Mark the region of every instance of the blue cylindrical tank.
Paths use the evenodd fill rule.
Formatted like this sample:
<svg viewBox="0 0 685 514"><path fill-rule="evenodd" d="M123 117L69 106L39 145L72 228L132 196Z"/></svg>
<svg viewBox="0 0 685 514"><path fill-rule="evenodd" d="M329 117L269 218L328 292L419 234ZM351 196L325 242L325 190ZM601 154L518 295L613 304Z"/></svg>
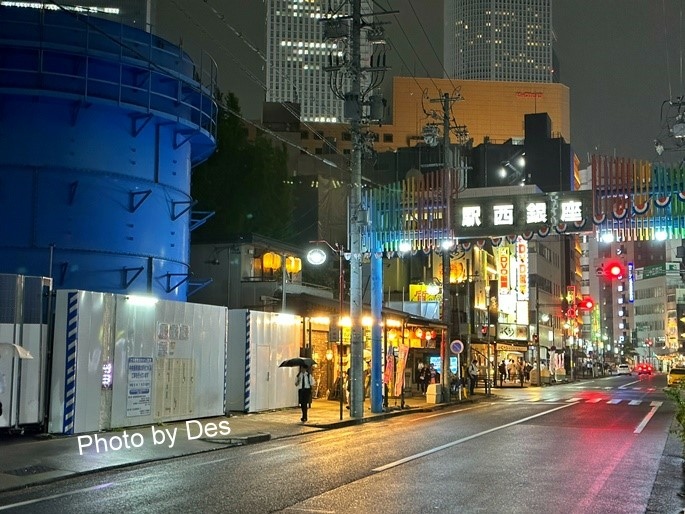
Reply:
<svg viewBox="0 0 685 514"><path fill-rule="evenodd" d="M0 236L0 273L52 276L56 287L128 294L152 294L161 299L186 301L189 278L190 230L201 221L193 216L190 188L191 168L207 159L215 149L217 107L213 94L216 90L216 64L204 54L200 63L194 63L181 48L142 30L104 20L68 12L0 7Z"/></svg>

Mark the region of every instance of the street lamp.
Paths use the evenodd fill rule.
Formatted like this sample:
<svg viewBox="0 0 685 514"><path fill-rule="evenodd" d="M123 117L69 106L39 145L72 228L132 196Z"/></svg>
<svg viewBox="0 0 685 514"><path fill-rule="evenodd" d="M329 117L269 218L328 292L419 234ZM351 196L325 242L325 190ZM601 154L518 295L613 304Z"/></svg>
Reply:
<svg viewBox="0 0 685 514"><path fill-rule="evenodd" d="M339 320L342 318L344 293L343 250L341 246L337 243L333 246L328 242L324 240L310 241L311 244L324 244L337 254L339 262L339 280L338 284L339 292ZM339 419L343 420L344 387L343 382L344 373L343 368L343 340L342 325L339 324L338 329L339 353L339 372L340 376L339 385ZM307 260L310 264L318 266L324 264L327 259L327 252L319 248L313 248L306 255Z"/></svg>

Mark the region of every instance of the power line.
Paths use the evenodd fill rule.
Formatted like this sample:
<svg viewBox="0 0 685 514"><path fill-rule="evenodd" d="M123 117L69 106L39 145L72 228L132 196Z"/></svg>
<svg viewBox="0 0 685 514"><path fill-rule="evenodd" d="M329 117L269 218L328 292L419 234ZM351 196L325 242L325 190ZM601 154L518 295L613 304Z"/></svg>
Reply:
<svg viewBox="0 0 685 514"><path fill-rule="evenodd" d="M282 78L291 85L297 95L302 96L293 80L286 74L281 73L272 63L269 63L265 55L245 36L228 22L226 16L220 11L215 8L206 0L203 0L205 4L220 21L232 32L251 50L258 55L260 59L272 69ZM293 110L286 102L280 101L278 103L294 116L317 138L322 141L324 145L331 149L336 154L343 155L339 150L316 130L305 121L301 119L301 115ZM191 17L189 13L181 8L175 0L170 0L174 5L189 18ZM310 95L309 100L316 104L316 98ZM264 85L264 90L268 91L268 86ZM323 112L332 117L331 113ZM217 39L209 37L216 42Z"/></svg>
<svg viewBox="0 0 685 514"><path fill-rule="evenodd" d="M280 136L276 133L246 118L236 111L225 106L224 109L244 122L249 124L256 128L265 132L279 141L284 143L297 149L329 166L340 169L335 163L311 153L310 151Z"/></svg>
<svg viewBox="0 0 685 514"><path fill-rule="evenodd" d="M440 89L433 78L431 77L429 72L415 48L408 36L404 28L400 22L396 14L392 15L414 54L417 58L424 70L427 76L431 81L438 92L440 92ZM409 72L409 68L405 62L402 58L400 53L396 53L400 56L400 59ZM411 76L420 88L421 87L412 72ZM378 6L384 9L386 8L380 5L374 0L373 3ZM388 9L390 9L389 0L388 1Z"/></svg>
<svg viewBox="0 0 685 514"><path fill-rule="evenodd" d="M438 55L421 21L418 16L414 7L411 1L408 1L414 15L426 39L442 69L446 78L450 81L450 83L455 91L457 90L457 86L453 83L452 79L448 74L444 66L444 62Z"/></svg>
<svg viewBox="0 0 685 514"><path fill-rule="evenodd" d="M176 7L176 8L186 16L200 32L219 45L227 54L233 62L237 64L244 73L265 91L267 90L267 85L263 82L246 67L225 44L217 40L210 34L208 30L191 17L188 12L183 9L175 0L170 0Z"/></svg>
<svg viewBox="0 0 685 514"><path fill-rule="evenodd" d="M670 71L669 54L668 41L667 20L666 11L665 0L662 0L663 21L664 25L664 38L666 50L666 60L667 76L669 95L669 100L673 99L672 95L671 78Z"/></svg>

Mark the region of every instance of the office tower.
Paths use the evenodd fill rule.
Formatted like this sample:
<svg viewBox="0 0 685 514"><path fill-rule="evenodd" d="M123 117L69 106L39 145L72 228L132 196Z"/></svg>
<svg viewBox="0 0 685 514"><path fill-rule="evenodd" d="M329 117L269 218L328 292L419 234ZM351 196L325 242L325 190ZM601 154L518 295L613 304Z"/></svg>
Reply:
<svg viewBox="0 0 685 514"><path fill-rule="evenodd" d="M267 42L267 56L266 77L267 85L266 102L291 102L300 103L301 121L332 123L341 122L343 117L343 101L331 90L330 81L335 80L335 76L325 71L325 67L350 58L347 49L342 41L324 41L322 17L330 15L329 6L335 10L335 15L346 16L351 14L350 2L315 0L267 0L266 32ZM362 63L367 63L370 52L362 30ZM371 1L362 0L362 13L371 13ZM348 90L348 78L338 85L342 91ZM371 17L364 16L364 22L371 22Z"/></svg>
<svg viewBox="0 0 685 514"><path fill-rule="evenodd" d="M553 56L552 0L444 0L444 63L447 74L450 78L501 81L536 82L541 83L556 82Z"/></svg>

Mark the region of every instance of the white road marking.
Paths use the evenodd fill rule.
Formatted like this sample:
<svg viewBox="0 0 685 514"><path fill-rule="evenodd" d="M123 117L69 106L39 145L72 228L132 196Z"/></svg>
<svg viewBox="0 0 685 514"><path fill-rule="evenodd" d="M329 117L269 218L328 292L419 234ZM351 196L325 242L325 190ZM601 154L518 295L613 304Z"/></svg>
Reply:
<svg viewBox="0 0 685 514"><path fill-rule="evenodd" d="M114 483L107 483L99 485L58 494L49 496L7 505L3 506L0 506L0 510L6 510L10 509L42 502L76 494L80 493L85 492L102 489L114 485Z"/></svg>
<svg viewBox="0 0 685 514"><path fill-rule="evenodd" d="M632 406L639 405L643 402L640 400L631 400L628 404Z"/></svg>
<svg viewBox="0 0 685 514"><path fill-rule="evenodd" d="M635 435L641 433L644 428L654 415L660 406L661 405L656 405L658 406L653 406L650 411L641 422L634 431ZM657 403L662 403L660 402L654 402Z"/></svg>
<svg viewBox="0 0 685 514"><path fill-rule="evenodd" d="M303 508L292 506L294 507L289 507L284 510L287 511L307 512L311 513L330 514L335 514L335 511L323 510L317 509Z"/></svg>
<svg viewBox="0 0 685 514"><path fill-rule="evenodd" d="M442 416L448 414L453 414L457 412L461 412L458 410L452 410L450 411L445 411L416 418L418 420L423 419L434 418L432 417Z"/></svg>
<svg viewBox="0 0 685 514"><path fill-rule="evenodd" d="M210 461L197 463L184 466L185 469L192 467L196 467L204 465L212 464L224 461L229 460L229 458L223 458L221 459L217 459Z"/></svg>
<svg viewBox="0 0 685 514"><path fill-rule="evenodd" d="M601 398L594 398L592 399L587 401L587 403L597 403L601 401L603 399Z"/></svg>
<svg viewBox="0 0 685 514"><path fill-rule="evenodd" d="M650 404L651 407L659 407L663 405L663 402L659 401L652 401Z"/></svg>
<svg viewBox="0 0 685 514"><path fill-rule="evenodd" d="M611 404L615 405L621 403L622 399L613 399L606 402L607 404Z"/></svg>
<svg viewBox="0 0 685 514"><path fill-rule="evenodd" d="M582 398L572 398L565 400L567 403L578 402L582 401Z"/></svg>
<svg viewBox="0 0 685 514"><path fill-rule="evenodd" d="M294 444L289 444L287 445L283 445L266 449L257 451L254 451L248 454L249 455L263 454L264 453L275 451L290 447L295 446Z"/></svg>
<svg viewBox="0 0 685 514"><path fill-rule="evenodd" d="M372 469L372 472L380 472L420 458L452 447L484 435L506 428L555 412L555 411L576 405L575 403L569 403L525 418L483 431L443 445L403 458L376 468Z"/></svg>
<svg viewBox="0 0 685 514"><path fill-rule="evenodd" d="M625 389L632 385L640 382L639 380L635 380L637 381L630 382L626 384L619 386L618 389Z"/></svg>

